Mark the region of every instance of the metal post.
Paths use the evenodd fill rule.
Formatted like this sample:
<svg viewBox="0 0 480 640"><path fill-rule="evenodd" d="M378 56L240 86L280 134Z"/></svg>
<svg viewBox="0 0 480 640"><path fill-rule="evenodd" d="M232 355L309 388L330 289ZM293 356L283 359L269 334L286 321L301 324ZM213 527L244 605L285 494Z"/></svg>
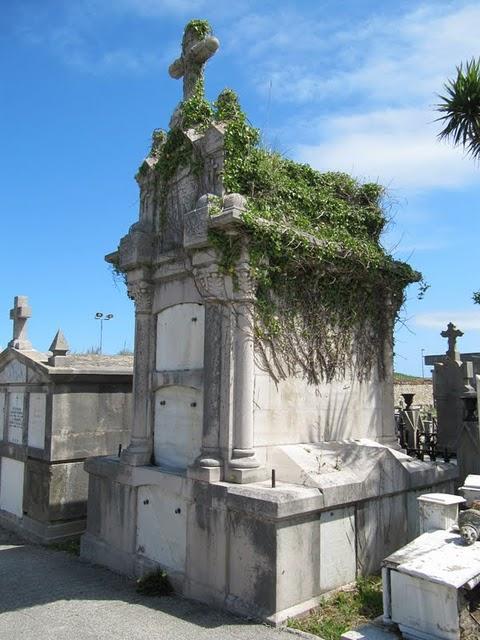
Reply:
<svg viewBox="0 0 480 640"><path fill-rule="evenodd" d="M102 354L103 342L103 321L112 319L114 317L113 314L104 314L98 311L95 315L95 319L100 321L100 336L99 353Z"/></svg>

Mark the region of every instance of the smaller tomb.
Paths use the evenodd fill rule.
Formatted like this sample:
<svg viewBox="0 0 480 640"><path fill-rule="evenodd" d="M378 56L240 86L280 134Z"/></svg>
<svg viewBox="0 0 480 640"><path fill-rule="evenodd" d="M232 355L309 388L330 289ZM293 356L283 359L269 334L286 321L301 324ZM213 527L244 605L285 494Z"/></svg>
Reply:
<svg viewBox="0 0 480 640"><path fill-rule="evenodd" d="M399 629L401 637L413 640L469 640L480 636L480 543L465 544L465 540L458 532L457 520L459 504L465 501L457 496L432 494L420 497L420 529L424 531L419 537L384 560L383 565L384 621L388 626L393 625ZM384 637L377 628L377 638L390 637L386 628ZM470 512L460 512L460 523L464 514Z"/></svg>
<svg viewBox="0 0 480 640"><path fill-rule="evenodd" d="M26 296L17 296L11 314L14 324L14 337L0 356L0 524L19 531L41 542L48 542L80 534L85 529L88 476L83 468L83 461L90 456L115 453L127 442L131 414L132 356L68 355L68 346L61 330L57 333L47 354L33 349L26 335L26 323L31 314Z"/></svg>

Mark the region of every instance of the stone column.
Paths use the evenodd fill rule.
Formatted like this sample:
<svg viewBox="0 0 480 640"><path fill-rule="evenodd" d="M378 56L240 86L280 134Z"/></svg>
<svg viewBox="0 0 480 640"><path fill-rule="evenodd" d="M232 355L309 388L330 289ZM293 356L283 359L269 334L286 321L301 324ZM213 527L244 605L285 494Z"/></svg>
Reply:
<svg viewBox="0 0 480 640"><path fill-rule="evenodd" d="M224 353L223 345L224 333L224 307L217 302L207 301L205 305L204 372L203 428L202 433L202 452L188 472L189 477L210 481L220 481L222 474L222 457L220 451L219 441L221 416L222 370L222 357Z"/></svg>
<svg viewBox="0 0 480 640"><path fill-rule="evenodd" d="M145 281L137 281L128 285L129 296L135 301L135 336L134 359L133 394L133 418L130 443L128 447L122 452L121 459L123 463L135 466L150 464L153 450L153 438L150 414L151 393L150 386L150 355L152 347L152 311L153 289L152 285Z"/></svg>
<svg viewBox="0 0 480 640"><path fill-rule="evenodd" d="M236 270L238 291L233 307L234 318L233 331L234 370L233 387L233 432L232 436L233 446L232 451L231 468L241 470L254 469L260 466L255 454L254 443L253 405L254 401L254 376L255 372L254 355L254 285L250 276L247 250L245 246L240 263ZM236 481L243 481L239 476Z"/></svg>
<svg viewBox="0 0 480 640"><path fill-rule="evenodd" d="M236 468L257 468L259 464L255 457L253 426L254 376L253 304L248 302L235 305L234 346L234 389L233 393L234 423L232 460L231 464Z"/></svg>

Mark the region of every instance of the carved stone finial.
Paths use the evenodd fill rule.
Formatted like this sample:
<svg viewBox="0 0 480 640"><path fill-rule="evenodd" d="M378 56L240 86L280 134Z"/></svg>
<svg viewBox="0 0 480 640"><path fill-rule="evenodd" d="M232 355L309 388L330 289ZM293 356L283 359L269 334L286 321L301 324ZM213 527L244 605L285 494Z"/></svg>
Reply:
<svg viewBox="0 0 480 640"><path fill-rule="evenodd" d="M182 55L172 63L169 68L169 73L172 78L178 79L183 77L183 99L186 100L194 94L195 88L199 79L203 78L205 62L214 55L219 46L219 40L208 32L205 36L199 35L193 24L189 23L186 27L183 38L182 45Z"/></svg>
<svg viewBox="0 0 480 640"><path fill-rule="evenodd" d="M13 320L13 339L8 344L8 346L20 350L31 350L32 346L30 342L27 338L27 322L31 315L31 309L28 304L28 300L27 296L16 296L14 299L14 305L10 312L10 319Z"/></svg>
<svg viewBox="0 0 480 640"><path fill-rule="evenodd" d="M446 353L447 357L453 360L458 360L460 359L456 344L457 338L463 336L463 332L457 329L455 325L452 322L448 322L447 329L441 332L441 336L448 339L448 349Z"/></svg>
<svg viewBox="0 0 480 640"><path fill-rule="evenodd" d="M49 349L52 353L48 360L48 365L55 366L64 363L66 355L69 350L69 346L63 333L60 328L56 334Z"/></svg>
<svg viewBox="0 0 480 640"><path fill-rule="evenodd" d="M49 348L53 355L58 355L62 356L66 355L69 349L69 346L63 333L60 328L56 334Z"/></svg>

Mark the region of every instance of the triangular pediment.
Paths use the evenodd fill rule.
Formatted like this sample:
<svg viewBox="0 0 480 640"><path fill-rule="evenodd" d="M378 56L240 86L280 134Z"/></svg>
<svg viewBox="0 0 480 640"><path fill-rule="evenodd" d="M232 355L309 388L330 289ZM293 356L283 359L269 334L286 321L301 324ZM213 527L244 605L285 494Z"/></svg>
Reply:
<svg viewBox="0 0 480 640"><path fill-rule="evenodd" d="M48 371L46 367L42 362L45 358L44 354L39 352L33 351L28 355L24 352L20 352L14 349L9 348L0 353L0 384L15 384L38 383L45 382L48 378Z"/></svg>

